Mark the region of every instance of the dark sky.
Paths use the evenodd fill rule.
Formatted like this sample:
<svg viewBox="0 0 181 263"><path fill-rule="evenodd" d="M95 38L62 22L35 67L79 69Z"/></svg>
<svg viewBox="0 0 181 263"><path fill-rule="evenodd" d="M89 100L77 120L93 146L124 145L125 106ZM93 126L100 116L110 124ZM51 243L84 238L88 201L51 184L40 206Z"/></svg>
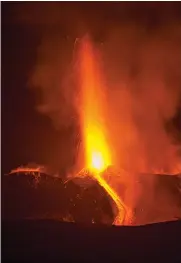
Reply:
<svg viewBox="0 0 181 263"><path fill-rule="evenodd" d="M19 4L3 3L2 6L2 87L2 173L8 172L9 170L22 164L26 164L32 162L47 164L55 164L57 165L60 152L59 148L62 147L63 142L71 142L70 141L71 128L60 131L56 131L48 118L38 113L35 108L35 100L34 93L27 87L28 77L36 60L36 49L41 39L41 26L37 28L36 25L24 24L11 17L13 13L19 8ZM70 143L66 143L68 148Z"/></svg>
<svg viewBox="0 0 181 263"><path fill-rule="evenodd" d="M115 25L133 20L138 21L149 27L156 27L162 16L162 22L167 20L173 16L180 20L181 11L179 3L172 4L172 3L116 3L52 3L34 2L20 3L2 2L2 34L1 38L2 70L2 80L1 84L2 102L2 173L8 172L9 170L22 164L33 162L44 164L49 164L60 169L65 167L59 166L59 159L70 152L69 158L65 159L64 166L70 166L73 162L72 148L75 144L74 135L75 127L67 127L63 128L59 131L55 130L50 120L46 117L38 113L35 109L35 97L33 91L28 88L28 79L33 67L36 63L37 49L44 35L52 30L58 30L62 38L68 34L73 38L80 35L88 28L94 35L97 39L103 39L105 32L109 26ZM75 27L75 31L70 29Z"/></svg>

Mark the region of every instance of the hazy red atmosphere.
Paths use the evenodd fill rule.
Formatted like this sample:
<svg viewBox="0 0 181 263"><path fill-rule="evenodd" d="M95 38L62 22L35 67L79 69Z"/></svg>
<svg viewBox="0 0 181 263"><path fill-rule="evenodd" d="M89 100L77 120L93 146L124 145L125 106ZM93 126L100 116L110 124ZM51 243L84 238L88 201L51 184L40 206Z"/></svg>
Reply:
<svg viewBox="0 0 181 263"><path fill-rule="evenodd" d="M116 206L114 213L114 224L120 225L141 224L170 220L181 217L180 177L181 173L181 29L181 9L179 4L165 3L148 3L103 3L76 3L14 3L2 5L2 168L3 174L10 172L13 168L33 162L43 165L49 174L58 176L64 179L77 177L84 178L87 174L101 186ZM159 186L156 181L165 176L179 181L176 186L178 193ZM154 212L144 211L136 217L137 210L144 205ZM95 5L98 11L94 12ZM171 184L167 183L171 190Z"/></svg>

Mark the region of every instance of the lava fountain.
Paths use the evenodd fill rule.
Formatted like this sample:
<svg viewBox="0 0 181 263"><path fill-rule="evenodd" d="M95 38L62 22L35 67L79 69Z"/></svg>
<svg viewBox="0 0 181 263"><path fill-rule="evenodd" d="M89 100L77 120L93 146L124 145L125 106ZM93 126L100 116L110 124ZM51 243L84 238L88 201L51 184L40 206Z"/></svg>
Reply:
<svg viewBox="0 0 181 263"><path fill-rule="evenodd" d="M81 102L80 115L82 134L84 148L85 160L85 166L91 174L107 192L109 194L116 204L118 209L118 214L116 218L114 223L120 225L125 221L125 216L127 212L127 209L120 197L116 192L106 181L103 177L102 173L108 166L112 165L112 161L111 150L108 144L108 136L106 126L106 100L102 76L100 68L99 57L97 51L88 37L86 37L82 40L81 40L79 52L79 67L80 87L81 93L80 91Z"/></svg>

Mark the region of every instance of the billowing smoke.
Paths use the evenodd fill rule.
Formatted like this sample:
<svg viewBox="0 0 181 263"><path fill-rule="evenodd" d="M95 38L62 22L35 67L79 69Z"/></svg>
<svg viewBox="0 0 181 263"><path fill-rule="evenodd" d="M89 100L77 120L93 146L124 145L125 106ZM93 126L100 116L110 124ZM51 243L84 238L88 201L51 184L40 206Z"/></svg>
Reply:
<svg viewBox="0 0 181 263"><path fill-rule="evenodd" d="M181 92L181 47L181 24L173 24L172 26L168 25L160 26L154 30L150 30L142 27L133 25L125 26L110 32L108 39L103 46L103 50L108 89L107 89L109 105L108 120L110 133L110 137L116 151L116 162L130 171L176 173L179 164L181 160L179 154L179 148L172 136L168 133L166 128L171 119L175 116L179 105Z"/></svg>
<svg viewBox="0 0 181 263"><path fill-rule="evenodd" d="M105 75L107 79L107 99L109 104L107 113L108 129L110 136L110 141L115 151L114 160L116 165L128 171L130 181L125 175L125 180L128 187L125 196L126 203L133 208L137 206L141 199L145 196L148 206L154 203L155 195L155 177L149 175L152 173L160 173L175 174L180 172L181 164L180 145L174 138L175 133L168 133L167 127L175 115L179 106L181 96L181 24L177 23L161 25L154 29L132 24L123 26L111 31L102 47L105 67ZM162 193L162 199L159 204L160 207L164 205L171 215L176 212L172 210L175 201L170 201L168 194ZM144 180L144 183L137 183ZM113 185L117 182L112 181Z"/></svg>
<svg viewBox="0 0 181 263"><path fill-rule="evenodd" d="M71 53L72 46L68 42L66 38L62 40L57 35L50 38L44 40L38 50L38 59L33 74L31 78L31 85L36 88L39 93L39 98L37 102L37 108L40 113L45 114L51 118L54 124L57 128L61 128L63 126L71 126L72 121L75 117L75 110L74 99L76 96L75 86L73 82L71 71L71 62L72 58Z"/></svg>

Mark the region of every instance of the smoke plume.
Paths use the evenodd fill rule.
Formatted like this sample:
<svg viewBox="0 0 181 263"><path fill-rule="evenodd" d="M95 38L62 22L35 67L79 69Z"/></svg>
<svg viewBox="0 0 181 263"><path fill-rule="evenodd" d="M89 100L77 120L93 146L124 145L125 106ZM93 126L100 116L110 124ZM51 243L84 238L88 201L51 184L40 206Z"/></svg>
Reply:
<svg viewBox="0 0 181 263"><path fill-rule="evenodd" d="M181 75L180 71L181 63L181 24L173 24L172 26L168 25L161 26L152 31L148 29L133 25L124 26L110 33L108 39L103 47L103 50L108 89L109 110L108 114L110 137L116 151L116 162L129 170L144 172L153 172L176 173L179 164L181 160L179 154L179 147L174 142L172 136L168 135L166 128L167 123L175 116L179 105L181 92Z"/></svg>
<svg viewBox="0 0 181 263"><path fill-rule="evenodd" d="M180 144L174 140L174 133L169 134L166 128L175 115L180 104L181 86L181 24L177 23L172 24L161 25L153 29L144 27L139 24L135 25L131 24L125 25L110 31L105 42L101 47L103 55L105 68L105 75L107 82L107 102L108 100L107 124L109 135L110 144L113 145L114 153L114 161L115 165L128 171L129 175L128 177L123 173L127 187L125 195L125 201L133 210L145 196L147 207L151 207L155 201L155 177L149 175L152 173L160 173L175 174L180 172L181 166ZM162 193L156 201L160 207L164 206L166 211L163 217L169 218L168 214L173 216L176 212L172 210L175 205L170 195ZM120 184L112 179L112 183L115 187ZM146 217L148 216L145 211L143 220L147 221Z"/></svg>

